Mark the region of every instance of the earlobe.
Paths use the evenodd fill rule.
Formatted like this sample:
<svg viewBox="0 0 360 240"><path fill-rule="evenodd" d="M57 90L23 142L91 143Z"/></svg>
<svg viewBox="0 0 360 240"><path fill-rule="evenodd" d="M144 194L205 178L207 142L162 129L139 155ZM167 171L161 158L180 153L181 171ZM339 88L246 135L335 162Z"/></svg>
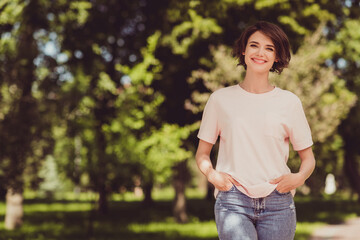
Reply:
<svg viewBox="0 0 360 240"><path fill-rule="evenodd" d="M242 55L245 55L245 52L242 52Z"/></svg>

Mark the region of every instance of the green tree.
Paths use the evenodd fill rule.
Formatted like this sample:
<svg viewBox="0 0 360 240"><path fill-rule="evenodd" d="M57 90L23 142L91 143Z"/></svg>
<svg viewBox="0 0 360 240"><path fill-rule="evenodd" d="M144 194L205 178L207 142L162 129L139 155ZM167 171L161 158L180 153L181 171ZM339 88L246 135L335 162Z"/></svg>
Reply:
<svg viewBox="0 0 360 240"><path fill-rule="evenodd" d="M124 41L121 37L127 33L118 30L119 26L132 28L126 22L122 15L126 14L116 1L99 1L95 2L73 1L71 2L58 2L54 12L54 19L53 23L60 49L59 51L67 56L62 65L68 73L68 78L62 87L62 93L61 100L64 105L62 113L65 117L57 129L57 142L56 155L60 162L61 167L76 184L80 184L82 180L87 187L99 193L99 211L105 213L107 209L107 198L110 193L119 187L120 181L126 171L122 166L123 160L131 156L128 143L134 138L126 132L132 123L136 129L142 117L137 115L140 110L136 109L137 105L133 105L134 109L129 111L128 102L133 102L134 98L127 99L131 92L135 92L135 87L126 88L128 83L121 81L125 75L116 68L119 63L128 63L123 59L132 54L122 50L121 46ZM138 121L132 122L130 118L123 122L114 123L114 119L121 115L135 117ZM123 4L124 8L132 9L136 4L129 1ZM116 147L112 145L116 138L121 138L121 144ZM123 149L127 150L125 155Z"/></svg>
<svg viewBox="0 0 360 240"><path fill-rule="evenodd" d="M99 193L99 210L105 213L107 209L107 197L111 192L116 191L122 186L131 186L132 175L141 175L144 185L168 178L168 172L178 159L184 160L184 156L189 156L189 152L181 149L180 139L186 135L186 130L181 130L175 125L162 127L157 112L158 105L162 103L163 97L149 86L161 70L162 65L154 56L154 52L158 44L160 33L156 32L145 38L150 33L143 34L140 30L144 28L142 19L149 9L136 13L135 8L141 3L130 1L121 4L117 2L99 1L94 3L64 4L62 12L58 12L53 25L62 26L57 28L58 42L61 47L60 51L68 56L63 65L71 76L62 85L63 120L53 129L57 140L56 149L56 155L59 160L61 167L76 184L85 183L86 186ZM154 166L155 156L155 149L162 152L169 151L165 158L159 158L157 166L164 164L163 168L164 172L159 172ZM141 35L136 38L136 46L132 46L134 36L138 31ZM132 22L128 22L124 15L129 15L134 18ZM74 11L83 13L84 18L74 15ZM123 12L123 8L128 8L130 12ZM133 26L133 22L143 27ZM142 44L147 46L139 49ZM87 39L85 43L81 39ZM151 21L146 27L151 25Z"/></svg>
<svg viewBox="0 0 360 240"><path fill-rule="evenodd" d="M339 32L333 40L333 44L337 46L334 60L335 66L341 74L346 80L346 86L357 94L360 92L360 64L359 66L360 59L359 55L360 51L360 34L359 30L360 25L357 19L360 14L359 7L355 7L351 13L349 14L351 18L344 21ZM360 197L360 187L359 158L360 154L357 142L360 135L359 127L360 105L358 100L351 110L347 118L342 121L340 128L341 135L344 140L344 174L347 178L353 191L357 193ZM356 6L356 2L352 3Z"/></svg>
<svg viewBox="0 0 360 240"><path fill-rule="evenodd" d="M49 154L52 145L50 129L53 113L52 109L54 92L51 91L56 89L57 74L43 74L36 69L36 64L41 65L45 57L41 52L37 41L43 31L48 27L45 13L48 6L38 1L6 1L1 1L0 24L1 33L0 50L0 58L2 63L0 69L0 107L0 139L2 143L0 150L0 173L5 181L0 184L4 184L7 190L6 205L5 228L12 229L21 226L23 213L22 206L24 179L28 179L31 187L35 187L38 183L37 171L41 165L41 161L45 155ZM53 71L52 65L48 65L48 72Z"/></svg>

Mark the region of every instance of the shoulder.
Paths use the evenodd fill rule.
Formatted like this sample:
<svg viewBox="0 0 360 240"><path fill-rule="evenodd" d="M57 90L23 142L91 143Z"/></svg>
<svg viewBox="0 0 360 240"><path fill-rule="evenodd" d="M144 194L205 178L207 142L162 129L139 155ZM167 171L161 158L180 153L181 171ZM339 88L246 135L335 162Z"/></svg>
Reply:
<svg viewBox="0 0 360 240"><path fill-rule="evenodd" d="M234 85L230 86L222 88L216 90L210 95L210 99L214 100L215 101L220 101L220 100L225 98L233 93L237 91L237 85Z"/></svg>
<svg viewBox="0 0 360 240"><path fill-rule="evenodd" d="M282 101L285 101L291 104L301 104L301 100L300 99L297 95L290 91L279 88L277 89L279 89L278 94L279 92L278 96L280 97Z"/></svg>

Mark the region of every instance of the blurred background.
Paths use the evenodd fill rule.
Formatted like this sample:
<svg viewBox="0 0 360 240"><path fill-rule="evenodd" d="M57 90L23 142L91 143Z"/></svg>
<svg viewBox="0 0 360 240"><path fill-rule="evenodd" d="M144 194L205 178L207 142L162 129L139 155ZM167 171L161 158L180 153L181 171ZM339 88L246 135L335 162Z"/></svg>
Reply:
<svg viewBox="0 0 360 240"><path fill-rule="evenodd" d="M360 214L359 196L360 192L360 107L357 95L360 91L360 1L356 0L152 0L0 0L0 239L162 239L213 240L217 239L213 210L214 199L211 187L197 169L194 156L198 142L196 137L203 108L211 92L219 88L239 83L244 75L243 67L237 67L230 48L244 29L259 20L270 21L280 26L289 36L292 52L291 64L281 75L271 74L271 79L276 86L292 91L301 98L312 131L317 167L304 186L298 189L296 197L298 225L295 239L308 239L316 229L326 224L341 223ZM301 162L293 151L288 163L296 172ZM212 154L215 163L217 145Z"/></svg>

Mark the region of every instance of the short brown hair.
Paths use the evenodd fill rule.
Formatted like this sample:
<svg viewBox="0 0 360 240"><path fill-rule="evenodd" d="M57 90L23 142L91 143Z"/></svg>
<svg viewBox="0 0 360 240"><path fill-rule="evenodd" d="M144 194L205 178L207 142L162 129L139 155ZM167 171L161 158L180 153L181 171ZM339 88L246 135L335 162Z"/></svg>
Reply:
<svg viewBox="0 0 360 240"><path fill-rule="evenodd" d="M287 67L291 58L290 51L290 46L289 41L287 36L281 28L274 24L264 21L260 21L255 24L247 28L243 31L241 35L235 42L232 53L235 58L239 60L238 65L243 65L246 70L245 58L242 53L246 51L245 50L249 37L255 32L259 31L271 39L274 45L275 49L276 57L278 61L274 63L270 71L275 72L279 74L281 73L283 69Z"/></svg>

